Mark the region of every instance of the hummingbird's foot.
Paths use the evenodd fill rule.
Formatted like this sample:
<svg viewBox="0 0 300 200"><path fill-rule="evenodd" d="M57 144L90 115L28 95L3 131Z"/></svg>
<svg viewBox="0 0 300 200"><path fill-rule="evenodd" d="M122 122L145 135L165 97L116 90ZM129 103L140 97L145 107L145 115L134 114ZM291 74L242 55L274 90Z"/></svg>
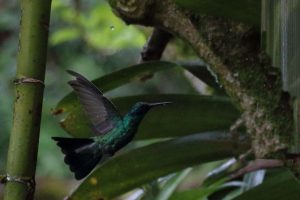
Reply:
<svg viewBox="0 0 300 200"><path fill-rule="evenodd" d="M14 182L18 183L23 184L27 187L27 191L29 194L34 192L35 186L35 182L34 178L30 177L21 177L11 176L7 174L8 175L0 175L0 183L2 184L6 184L8 182Z"/></svg>

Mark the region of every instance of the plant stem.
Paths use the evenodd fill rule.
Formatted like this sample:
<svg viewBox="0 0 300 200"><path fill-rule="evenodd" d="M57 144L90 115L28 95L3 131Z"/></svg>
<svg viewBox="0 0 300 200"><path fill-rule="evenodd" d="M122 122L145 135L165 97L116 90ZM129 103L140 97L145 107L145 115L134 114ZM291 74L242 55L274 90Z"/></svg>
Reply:
<svg viewBox="0 0 300 200"><path fill-rule="evenodd" d="M41 112L43 96L46 57L47 53L48 29L51 6L51 0L21 0L21 23L19 39L19 46L17 70L15 85L15 96L13 125L11 133L8 155L7 166L7 179L6 188L4 196L4 200L16 200L33 199L34 183L32 188L28 187L29 180L34 180L35 174L41 116Z"/></svg>

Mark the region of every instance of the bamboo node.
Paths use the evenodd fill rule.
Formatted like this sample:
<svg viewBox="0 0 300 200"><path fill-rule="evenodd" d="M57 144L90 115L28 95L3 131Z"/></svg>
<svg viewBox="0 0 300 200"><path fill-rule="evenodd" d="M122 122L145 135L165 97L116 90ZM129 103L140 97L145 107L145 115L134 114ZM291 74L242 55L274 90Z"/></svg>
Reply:
<svg viewBox="0 0 300 200"><path fill-rule="evenodd" d="M44 82L40 80L33 78L28 77L24 77L22 78L16 79L13 81L15 85L26 83L35 83L33 84L37 83L40 84L44 86Z"/></svg>
<svg viewBox="0 0 300 200"><path fill-rule="evenodd" d="M6 184L8 182L14 182L24 184L27 188L28 193L32 193L34 191L35 185L35 181L33 177L27 177L15 176L11 176L7 174L8 175L0 175L0 183L2 184Z"/></svg>

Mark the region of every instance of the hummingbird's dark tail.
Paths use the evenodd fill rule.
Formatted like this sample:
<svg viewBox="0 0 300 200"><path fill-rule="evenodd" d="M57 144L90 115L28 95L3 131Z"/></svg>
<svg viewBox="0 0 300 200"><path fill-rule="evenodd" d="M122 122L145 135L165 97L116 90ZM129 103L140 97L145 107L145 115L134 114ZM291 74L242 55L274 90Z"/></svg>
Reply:
<svg viewBox="0 0 300 200"><path fill-rule="evenodd" d="M79 180L83 178L89 174L101 159L102 158L102 154L101 150L98 145L93 139L89 139L85 138L84 139L78 138L68 138L56 137L52 137L53 140L57 141L57 144L61 149L65 156L64 160L66 164L68 164L71 171L74 172L75 176L76 179Z"/></svg>

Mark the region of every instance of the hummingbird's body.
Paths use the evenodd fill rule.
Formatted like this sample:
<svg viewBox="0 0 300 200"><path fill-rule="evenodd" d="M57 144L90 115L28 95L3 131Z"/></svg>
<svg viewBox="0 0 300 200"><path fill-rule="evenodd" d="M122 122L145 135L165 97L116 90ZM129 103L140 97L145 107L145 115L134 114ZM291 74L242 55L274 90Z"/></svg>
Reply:
<svg viewBox="0 0 300 200"><path fill-rule="evenodd" d="M113 104L89 81L81 75L72 71L67 71L72 75L76 77L76 80L69 81L69 83L73 88L79 99L91 124L91 128L95 134L95 136L90 138L69 138L53 137L59 147L61 147L62 151L65 155L65 163L69 165L71 171L74 171L76 179L82 179L93 170L93 169L101 160L105 155L112 156L117 151L129 143L133 138L141 121L150 108L155 106L168 104L170 102L153 103L137 102L124 117L121 116Z"/></svg>

